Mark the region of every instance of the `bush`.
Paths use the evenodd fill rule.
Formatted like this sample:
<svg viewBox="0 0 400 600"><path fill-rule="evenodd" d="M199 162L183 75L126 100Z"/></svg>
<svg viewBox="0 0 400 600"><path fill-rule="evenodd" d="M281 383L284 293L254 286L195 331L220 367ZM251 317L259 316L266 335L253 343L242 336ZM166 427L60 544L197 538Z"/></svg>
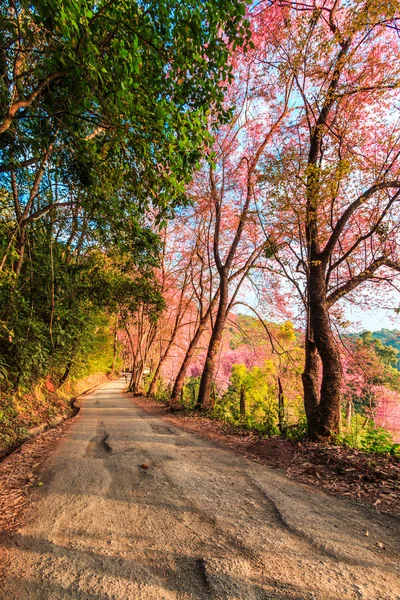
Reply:
<svg viewBox="0 0 400 600"><path fill-rule="evenodd" d="M158 401L164 404L169 404L171 393L171 389L170 385L166 384L163 380L159 380L154 398Z"/></svg>
<svg viewBox="0 0 400 600"><path fill-rule="evenodd" d="M390 433L383 428L379 427L369 427L361 440L361 446L364 451L379 454L383 454L400 455L400 444L394 443L393 439Z"/></svg>
<svg viewBox="0 0 400 600"><path fill-rule="evenodd" d="M296 423L292 425L287 426L284 432L284 436L288 439L298 441L302 440L306 437L308 432L307 419L305 415L301 415Z"/></svg>

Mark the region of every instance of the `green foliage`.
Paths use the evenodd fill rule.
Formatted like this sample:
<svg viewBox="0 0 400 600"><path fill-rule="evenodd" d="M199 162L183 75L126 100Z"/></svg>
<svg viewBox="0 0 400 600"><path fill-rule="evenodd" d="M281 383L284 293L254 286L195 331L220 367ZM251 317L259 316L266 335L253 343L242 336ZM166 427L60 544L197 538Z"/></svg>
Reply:
<svg viewBox="0 0 400 600"><path fill-rule="evenodd" d="M83 377L91 372L108 370L112 362L112 341L110 317L120 303L133 307L142 302L155 319L163 308L163 300L150 271L136 271L134 276L128 272L128 263L126 259L113 260L101 251L91 250L81 257L75 258L67 252L63 242L55 243L47 230L35 230L30 237L30 263L24 263L20 276L21 285L14 287L12 278L4 279L0 291L0 309L4 325L0 331L0 351L2 358L2 373L6 370L7 383L13 387L33 385L41 377L51 375L55 382L60 381L67 370L69 375ZM49 256L50 243L52 247L52 261Z"/></svg>
<svg viewBox="0 0 400 600"><path fill-rule="evenodd" d="M308 432L307 418L306 418L305 414L301 415L296 423L289 425L285 428L284 435L287 439L298 441L304 440L307 436Z"/></svg>
<svg viewBox="0 0 400 600"><path fill-rule="evenodd" d="M361 448L365 451L380 454L400 455L400 444L393 443L393 439L388 431L380 427L371 426L366 430L361 440Z"/></svg>
<svg viewBox="0 0 400 600"><path fill-rule="evenodd" d="M190 410L195 408L199 389L200 383L200 377L192 377L188 378L184 387L183 394L182 403L184 407Z"/></svg>
<svg viewBox="0 0 400 600"><path fill-rule="evenodd" d="M56 0L52 2L20 0L16 3L3 2L0 9L1 35L0 122L7 119L15 98L16 85L20 99L38 91L24 109L23 120L18 112L1 138L0 146L5 164L17 166L28 157L39 161L44 149L51 143L59 145L58 174L96 192L96 199L84 197L84 204L111 216L125 206L141 211L150 203L158 207L160 221L184 198L184 185L200 158L205 141L210 140L207 124L210 112L224 119L227 115L223 109L224 85L232 75L228 61L229 43L247 39L248 26L243 19L242 1L204 1L188 4L167 0L147 2L146 7L136 0L100 1L95 6L89 1Z"/></svg>
<svg viewBox="0 0 400 600"><path fill-rule="evenodd" d="M371 421L366 421L365 416L355 412L352 418L349 426L345 428L343 432L335 438L335 442L341 445L351 448L357 448L367 452L382 454L400 455L400 444L395 443L390 432L383 428L377 426Z"/></svg>
<svg viewBox="0 0 400 600"><path fill-rule="evenodd" d="M371 347L384 364L390 366L396 366L398 363L398 357L399 349L388 344L384 344L381 340L373 336L372 332L368 331L364 331L360 336L364 345L368 347Z"/></svg>
<svg viewBox="0 0 400 600"><path fill-rule="evenodd" d="M5 385L8 381L8 367L3 357L0 357L0 386L1 384Z"/></svg>
<svg viewBox="0 0 400 600"><path fill-rule="evenodd" d="M167 405L169 404L171 393L171 389L170 385L166 384L164 380L160 379L158 383L155 395L155 399L160 402ZM149 385L152 378L152 376L151 375L148 379L148 380Z"/></svg>
<svg viewBox="0 0 400 600"><path fill-rule="evenodd" d="M232 77L228 59L230 43L240 44L248 38L248 24L243 20L244 6L240 0L205 1L189 4L165 0L143 4L134 0L101 1L97 3L71 0L20 0L0 5L0 165L0 384L4 390L27 389L49 374L56 384L98 370L107 370L112 362L110 320L115 311L135 312L139 307L155 323L165 306L154 273L162 243L157 232L178 206L186 203L185 186L211 139L208 126L211 114L216 123L228 116L223 106L224 84Z"/></svg>
<svg viewBox="0 0 400 600"><path fill-rule="evenodd" d="M284 340L288 342L292 342L296 340L297 336L293 323L290 321L286 321L286 322L279 326L279 332L281 336Z"/></svg>
<svg viewBox="0 0 400 600"><path fill-rule="evenodd" d="M213 408L212 415L233 425L250 430L257 430L269 437L278 434L276 392L275 386L271 385L271 378L275 371L275 367L271 361L266 361L262 368L256 367L248 370L244 364L233 365L229 388L226 394L217 400ZM240 393L244 393L246 409L245 415L240 414Z"/></svg>

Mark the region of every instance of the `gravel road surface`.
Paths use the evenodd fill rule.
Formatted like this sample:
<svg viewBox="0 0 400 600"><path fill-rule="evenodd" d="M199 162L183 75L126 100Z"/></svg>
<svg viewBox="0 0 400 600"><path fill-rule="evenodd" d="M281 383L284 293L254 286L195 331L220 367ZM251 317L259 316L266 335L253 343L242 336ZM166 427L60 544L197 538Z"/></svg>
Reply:
<svg viewBox="0 0 400 600"><path fill-rule="evenodd" d="M0 537L7 576L0 594L1 600L186 600L190 599L247 600L400 600L400 524L398 520L323 493L289 479L268 467L253 462L194 434L182 430L136 407L134 400L123 394L124 381L107 383L89 395L65 438L48 460L25 527L13 535Z"/></svg>

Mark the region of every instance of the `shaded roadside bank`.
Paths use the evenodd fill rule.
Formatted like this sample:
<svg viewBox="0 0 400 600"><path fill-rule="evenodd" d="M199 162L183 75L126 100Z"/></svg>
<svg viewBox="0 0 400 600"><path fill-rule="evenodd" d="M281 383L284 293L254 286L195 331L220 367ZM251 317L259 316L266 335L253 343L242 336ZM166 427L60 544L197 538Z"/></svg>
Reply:
<svg viewBox="0 0 400 600"><path fill-rule="evenodd" d="M76 403L77 399L80 395L87 394L97 386L111 380L105 373L96 373L82 379L72 382L67 382L57 390L50 379L46 379L32 389L32 391L21 394L0 394L0 460L7 456L21 446L25 441L42 433L48 429L54 428L64 421L74 416L79 409Z"/></svg>

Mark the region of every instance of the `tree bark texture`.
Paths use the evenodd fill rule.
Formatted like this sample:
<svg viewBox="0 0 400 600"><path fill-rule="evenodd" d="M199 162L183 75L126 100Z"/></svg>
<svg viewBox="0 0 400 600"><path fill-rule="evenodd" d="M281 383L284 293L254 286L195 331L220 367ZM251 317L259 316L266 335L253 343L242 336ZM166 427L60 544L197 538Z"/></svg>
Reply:
<svg viewBox="0 0 400 600"><path fill-rule="evenodd" d="M311 264L309 282L309 319L311 339L306 342L306 362L303 379L305 406L308 422L309 434L311 438L328 438L339 432L340 421L342 371L340 353L331 328L327 299L324 266L320 264ZM317 392L318 380L318 355L322 366L322 379L319 393ZM321 261L313 261L317 263Z"/></svg>
<svg viewBox="0 0 400 600"><path fill-rule="evenodd" d="M200 384L196 407L201 410L208 410L210 407L212 385L216 370L216 363L224 328L228 303L228 277L226 272L221 275L219 304L209 345Z"/></svg>

